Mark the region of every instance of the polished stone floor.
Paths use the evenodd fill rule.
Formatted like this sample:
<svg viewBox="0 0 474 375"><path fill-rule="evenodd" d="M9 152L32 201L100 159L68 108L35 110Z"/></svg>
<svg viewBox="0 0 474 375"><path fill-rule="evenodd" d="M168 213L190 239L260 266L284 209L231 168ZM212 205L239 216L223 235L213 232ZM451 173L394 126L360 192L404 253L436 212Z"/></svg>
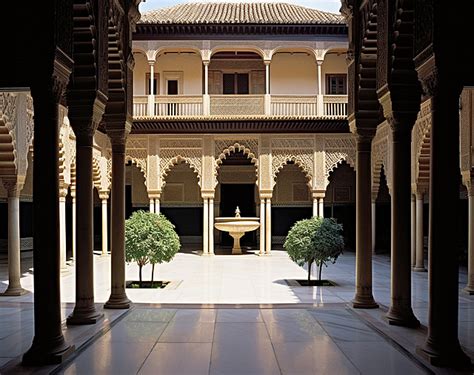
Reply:
<svg viewBox="0 0 474 375"><path fill-rule="evenodd" d="M212 257L202 257L191 251L178 254L172 262L156 267L156 278L172 281L165 289L152 291L128 290L128 295L136 304L132 311L105 311L105 319L95 326L65 328L66 338L80 349L72 361L57 370L66 373L93 374L127 374L138 373L173 374L227 373L232 374L308 374L312 373L333 374L412 374L428 372L447 373L427 366L415 354L416 347L423 343L426 331L389 326L384 319L384 312L390 301L390 258L383 255L374 257L374 294L382 309L373 310L353 310L347 304L354 296L355 258L353 253L347 253L323 271L323 276L339 284L333 287L305 287L289 286L285 280L306 278L306 271L291 262L284 251L274 251L271 256L259 257L251 252L241 256L219 255ZM32 292L21 297L0 297L0 367L8 363L0 372L15 372L18 358L30 345L33 332ZM474 359L474 296L460 294L459 332L461 343ZM413 273L412 299L415 313L426 326L428 296L427 273ZM95 260L96 301L104 302L109 294L109 258L96 255ZM61 280L64 318L72 310L74 298L74 267L72 263L62 274ZM23 286L32 291L31 259L24 259ZM6 264L0 261L0 291L6 287ZM128 265L127 279L137 278L136 265ZM460 288L465 285L466 271L461 269Z"/></svg>

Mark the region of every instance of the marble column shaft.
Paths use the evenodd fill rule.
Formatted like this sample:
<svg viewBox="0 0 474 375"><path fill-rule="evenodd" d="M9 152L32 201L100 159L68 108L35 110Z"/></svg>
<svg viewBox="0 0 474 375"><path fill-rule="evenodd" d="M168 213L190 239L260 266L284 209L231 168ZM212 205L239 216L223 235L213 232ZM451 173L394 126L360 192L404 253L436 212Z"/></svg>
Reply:
<svg viewBox="0 0 474 375"><path fill-rule="evenodd" d="M61 362L74 348L65 341L62 331L61 302L60 294L59 223L59 138L58 103L62 94L55 92L55 85L51 82L51 87L46 87L41 84L34 85L31 90L34 103L34 121L35 131L33 169L33 220L35 224L33 228L33 235L34 255L33 259L34 275L34 336L32 346L23 356L22 363L26 365L41 365Z"/></svg>
<svg viewBox="0 0 474 375"><path fill-rule="evenodd" d="M208 198L203 198L203 254L205 255L209 254L209 202Z"/></svg>
<svg viewBox="0 0 474 375"><path fill-rule="evenodd" d="M103 196L101 200L102 216L102 254L103 256L108 255L108 197L104 196Z"/></svg>
<svg viewBox="0 0 474 375"><path fill-rule="evenodd" d="M457 222L453 219L458 217L459 211L457 202L459 197L459 93L456 88L450 87L446 79L437 89L432 99L432 115L430 161L429 229L428 234L429 260L428 264L429 276L429 283L428 334L425 344L421 349L433 365L446 366L454 365L458 367L465 366L471 362L461 348L458 337L459 271L458 255L456 251L446 251L453 248L453 233L457 233Z"/></svg>
<svg viewBox="0 0 474 375"><path fill-rule="evenodd" d="M469 191L468 202L469 207L468 208L468 216L469 214L468 221L468 279L467 284L464 290L469 294L474 294L474 196L472 195L473 191Z"/></svg>
<svg viewBox="0 0 474 375"><path fill-rule="evenodd" d="M93 178L92 174L93 160L93 130L91 129L76 131L76 192L77 206L76 233L77 237L76 250L77 250L75 262L76 266L76 299L74 309L72 313L67 319L67 324L76 325L93 324L104 315L96 310L94 300L94 270L93 247Z"/></svg>
<svg viewBox="0 0 474 375"><path fill-rule="evenodd" d="M151 213L155 213L155 201L154 199L150 199L149 202L150 202L149 207L150 207L150 211Z"/></svg>
<svg viewBox="0 0 474 375"><path fill-rule="evenodd" d="M312 212L312 216L315 217L319 216L318 215L318 200L317 198L313 198Z"/></svg>
<svg viewBox="0 0 474 375"><path fill-rule="evenodd" d="M105 303L104 308L117 309L128 309L131 303L126 294L125 287L125 139L119 137L116 139L111 137L112 149L112 165L111 208L111 231L113 235L110 242L111 256L111 294L107 302Z"/></svg>
<svg viewBox="0 0 474 375"><path fill-rule="evenodd" d="M356 291L354 299L352 302L355 308L377 308L378 306L373 297L372 290L372 246L371 242L372 238L371 229L371 225L367 225L371 220L371 137L362 136L358 135L356 139Z"/></svg>
<svg viewBox="0 0 474 375"><path fill-rule="evenodd" d="M266 207L264 198L260 198L260 230L259 241L260 239L259 248L259 255L263 255L265 252L265 238L266 234L265 229L265 221L266 211L265 207Z"/></svg>
<svg viewBox="0 0 474 375"><path fill-rule="evenodd" d="M214 199L210 197L209 202L209 253L214 256Z"/></svg>
<svg viewBox="0 0 474 375"><path fill-rule="evenodd" d="M8 194L8 274L9 282L6 290L2 295L9 296L19 296L25 294L26 292L21 285L21 269L20 234L20 213L19 188L16 183L8 183L4 184Z"/></svg>
<svg viewBox="0 0 474 375"><path fill-rule="evenodd" d="M324 218L324 198L319 198L319 207L318 214L319 212L319 217Z"/></svg>
<svg viewBox="0 0 474 375"><path fill-rule="evenodd" d="M270 255L271 251L272 241L271 234L272 236L271 227L271 199L267 197L266 201L265 220L265 253Z"/></svg>
<svg viewBox="0 0 474 375"><path fill-rule="evenodd" d="M389 310L386 316L390 324L412 327L419 327L419 322L414 315L411 306L411 174L406 172L411 168L411 130L417 117L413 116L402 120L392 119L392 142L391 146L392 156L392 180L391 203L391 302Z"/></svg>
<svg viewBox="0 0 474 375"><path fill-rule="evenodd" d="M424 264L424 234L423 227L424 229L423 216L424 194L420 193L416 195L416 254L414 271L422 272L426 271Z"/></svg>
<svg viewBox="0 0 474 375"><path fill-rule="evenodd" d="M60 225L59 229L60 231L60 265L61 269L66 269L67 265L66 264L67 257L66 250L66 210L66 201L67 189L60 189L59 198L59 207Z"/></svg>

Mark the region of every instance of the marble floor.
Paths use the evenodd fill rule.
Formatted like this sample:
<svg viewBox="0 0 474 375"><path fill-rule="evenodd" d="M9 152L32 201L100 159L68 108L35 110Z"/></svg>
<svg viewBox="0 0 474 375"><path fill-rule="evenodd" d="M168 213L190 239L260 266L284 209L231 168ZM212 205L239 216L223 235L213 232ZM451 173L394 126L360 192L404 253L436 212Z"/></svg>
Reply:
<svg viewBox="0 0 474 375"><path fill-rule="evenodd" d="M306 278L306 270L294 264L283 251L273 251L271 256L258 257L252 252L239 256L221 255L202 257L191 251L178 254L172 262L158 266L155 271L156 279L172 281L166 288L159 290L126 290L135 305L132 311L105 311L105 319L95 326L77 327L64 327L66 338L80 349L71 362L54 371L84 374L130 374L134 373L179 374L221 373L238 374L314 374L380 374L455 373L432 368L416 355L416 347L423 343L426 332L423 328L415 330L389 326L383 317L390 302L390 257L378 254L374 259L374 295L382 308L374 310L353 310L348 303L354 296L355 258L353 253L346 253L334 264L323 270L323 277L338 283L333 287L301 287L288 285L287 280ZM33 333L33 297L31 259L23 259L23 286L32 293L19 297L0 297L0 373L16 373L19 356L30 346ZM459 299L459 337L466 351L474 358L474 297L461 293ZM423 325L427 323L428 273L412 273L412 300L415 313ZM110 292L109 270L110 258L95 255L95 292L99 310ZM61 273L61 283L63 318L71 312L74 300L74 263ZM0 260L0 291L7 286L6 263ZM127 279L135 279L139 273L136 265L127 265ZM460 289L466 284L466 272L461 269ZM55 369L46 367L45 374Z"/></svg>

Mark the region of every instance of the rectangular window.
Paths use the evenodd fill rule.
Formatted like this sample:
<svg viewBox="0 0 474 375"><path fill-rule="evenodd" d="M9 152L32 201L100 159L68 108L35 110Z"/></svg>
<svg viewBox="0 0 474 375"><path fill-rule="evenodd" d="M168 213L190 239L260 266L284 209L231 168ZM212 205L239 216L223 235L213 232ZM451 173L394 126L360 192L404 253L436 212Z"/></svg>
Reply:
<svg viewBox="0 0 474 375"><path fill-rule="evenodd" d="M159 91L158 90L159 80L159 76L157 72L155 75L154 73L153 86L153 95L157 95ZM146 73L146 87L145 85L146 91L145 95L150 95L151 93L151 86L150 73Z"/></svg>
<svg viewBox="0 0 474 375"><path fill-rule="evenodd" d="M329 95L346 95L347 93L347 75L345 74L330 74L326 75L327 79L326 86L326 93Z"/></svg>
<svg viewBox="0 0 474 375"><path fill-rule="evenodd" d="M168 80L167 83L167 95L178 95L178 80Z"/></svg>
<svg viewBox="0 0 474 375"><path fill-rule="evenodd" d="M249 73L224 73L223 76L223 94L249 94Z"/></svg>

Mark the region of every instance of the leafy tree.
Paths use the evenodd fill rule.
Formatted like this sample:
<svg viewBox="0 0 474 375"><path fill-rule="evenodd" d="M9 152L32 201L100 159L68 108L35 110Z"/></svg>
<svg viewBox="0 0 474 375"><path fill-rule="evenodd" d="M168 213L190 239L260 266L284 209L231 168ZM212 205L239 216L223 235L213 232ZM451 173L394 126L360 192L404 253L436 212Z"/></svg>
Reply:
<svg viewBox="0 0 474 375"><path fill-rule="evenodd" d="M168 221L164 215L147 212L141 210L133 213L131 217L125 222L125 239L126 261L129 262L135 261L139 267L139 286L142 287L142 269L147 263L152 263L152 282L153 284L154 269L155 263L169 262L179 250L180 246L179 238L174 229L174 226Z"/></svg>
<svg viewBox="0 0 474 375"><path fill-rule="evenodd" d="M342 225L337 223L335 219L329 218L324 218L314 217L312 218L299 221L291 228L284 243L284 247L290 257L293 261L301 266L308 262L308 282L311 277L311 267L314 262L319 269L319 276L318 280L321 280L322 266L330 262L335 263L337 259L344 249L344 240L342 234Z"/></svg>

